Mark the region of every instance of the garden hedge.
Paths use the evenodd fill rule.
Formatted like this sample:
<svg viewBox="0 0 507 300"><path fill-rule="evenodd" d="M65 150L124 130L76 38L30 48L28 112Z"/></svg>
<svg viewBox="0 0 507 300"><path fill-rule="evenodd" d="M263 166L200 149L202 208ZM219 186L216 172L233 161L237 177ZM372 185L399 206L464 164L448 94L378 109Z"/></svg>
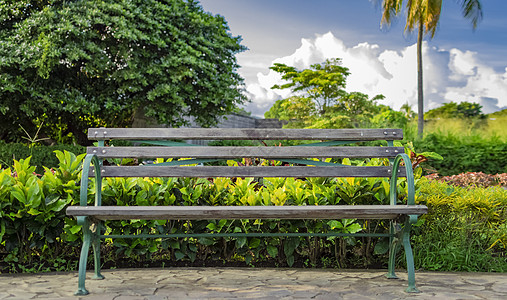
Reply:
<svg viewBox="0 0 507 300"><path fill-rule="evenodd" d="M448 176L468 172L482 172L488 174L507 173L507 144L500 139L495 137L484 139L479 136L475 136L461 137L454 134L446 134L448 135L430 133L422 139L413 142L416 152L435 152L441 155L445 159L441 160L434 160L427 163L431 169L433 169L439 174L443 176Z"/></svg>
<svg viewBox="0 0 507 300"><path fill-rule="evenodd" d="M0 272L71 270L76 269L81 240L81 229L73 218L68 218L64 213L66 206L78 203L78 195L82 155L57 151L58 166L52 169L45 168L43 176L35 174L30 159L15 161L12 168L0 169ZM505 253L507 241L506 226L507 191L501 187L479 188L461 188L422 178L416 179L417 201L428 205L429 211L415 228L414 247L417 268L437 270L507 271ZM386 260L387 240L367 238L187 238L181 239L114 239L105 244L104 264L109 267L121 267L121 261L128 261L129 265L193 263L240 263L244 265L314 266L339 267L369 266L379 268ZM250 178L241 179L149 178L108 178L104 180L103 203L117 202L124 205L145 205L156 204L179 205L213 205L219 203L234 205L282 204L305 205L380 203L387 201L389 192L383 179L340 178L331 180L316 178L306 180L272 178L260 182ZM109 221L107 234L124 233L238 232L304 231L321 230L346 232L387 230L388 224L383 221L338 220L320 221L259 220L157 221L128 220L124 221ZM89 189L89 200L93 201L93 189ZM373 160L370 164L381 163ZM400 200L405 196L401 191Z"/></svg>

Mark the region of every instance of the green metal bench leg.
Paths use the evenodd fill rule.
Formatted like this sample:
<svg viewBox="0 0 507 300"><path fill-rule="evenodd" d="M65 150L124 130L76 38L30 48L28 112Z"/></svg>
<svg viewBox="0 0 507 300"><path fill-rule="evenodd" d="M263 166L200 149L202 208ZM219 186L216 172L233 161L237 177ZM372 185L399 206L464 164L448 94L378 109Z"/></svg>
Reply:
<svg viewBox="0 0 507 300"><path fill-rule="evenodd" d="M94 253L94 275L91 279L101 280L105 278L101 273L100 271L101 267L100 256L100 247L99 228L98 230L99 224L95 224L97 225L97 232L93 233L92 244L93 249Z"/></svg>
<svg viewBox="0 0 507 300"><path fill-rule="evenodd" d="M398 278L395 273L395 260L396 256L399 246L399 238L395 236L391 236L389 239L389 255L388 268L388 272L385 276L389 279L398 279ZM390 229L390 234L393 235L395 234L395 230L393 222L391 222Z"/></svg>
<svg viewBox="0 0 507 300"><path fill-rule="evenodd" d="M415 283L415 273L414 260L412 248L410 242L410 231L411 227L408 221L403 232L403 236L402 241L404 248L406 259L407 264L408 282L408 287L405 292L412 293L420 293L420 291L416 288Z"/></svg>
<svg viewBox="0 0 507 300"><path fill-rule="evenodd" d="M85 295L89 294L85 287L86 272L86 268L88 256L91 240L91 233L88 227L88 222L83 216L83 223L84 223L82 228L84 236L83 237L83 243L81 251L79 264L78 283L78 290L73 294L78 295Z"/></svg>

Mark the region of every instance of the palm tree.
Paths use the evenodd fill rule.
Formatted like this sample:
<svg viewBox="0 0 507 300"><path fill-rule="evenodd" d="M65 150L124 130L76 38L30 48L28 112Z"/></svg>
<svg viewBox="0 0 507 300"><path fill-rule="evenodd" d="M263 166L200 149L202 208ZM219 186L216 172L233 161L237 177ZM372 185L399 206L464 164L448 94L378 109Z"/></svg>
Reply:
<svg viewBox="0 0 507 300"><path fill-rule="evenodd" d="M415 114L412 110L412 106L407 102L401 106L400 110L409 121L413 118Z"/></svg>
<svg viewBox="0 0 507 300"><path fill-rule="evenodd" d="M434 36L439 20L442 7L442 0L382 0L382 17L381 24L385 24L389 25L395 16L401 13L404 1L406 4L406 21L405 32L413 32L416 27L418 27L417 50L418 96L418 135L421 139L423 133L424 121L423 84L422 55L422 42L424 35L429 35L431 40ZM463 17L470 20L474 29L482 18L482 5L480 0L455 0L461 5Z"/></svg>

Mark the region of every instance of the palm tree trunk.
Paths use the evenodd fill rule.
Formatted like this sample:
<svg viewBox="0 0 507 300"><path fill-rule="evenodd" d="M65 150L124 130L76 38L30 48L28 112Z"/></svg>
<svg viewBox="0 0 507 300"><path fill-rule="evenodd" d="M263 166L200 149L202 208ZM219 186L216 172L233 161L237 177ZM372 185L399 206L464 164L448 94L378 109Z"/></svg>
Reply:
<svg viewBox="0 0 507 300"><path fill-rule="evenodd" d="M418 32L417 47L417 70L418 76L417 80L418 88L418 138L422 138L423 134L424 120L424 113L423 90L423 79L422 56L422 50L423 28L422 19L419 24Z"/></svg>

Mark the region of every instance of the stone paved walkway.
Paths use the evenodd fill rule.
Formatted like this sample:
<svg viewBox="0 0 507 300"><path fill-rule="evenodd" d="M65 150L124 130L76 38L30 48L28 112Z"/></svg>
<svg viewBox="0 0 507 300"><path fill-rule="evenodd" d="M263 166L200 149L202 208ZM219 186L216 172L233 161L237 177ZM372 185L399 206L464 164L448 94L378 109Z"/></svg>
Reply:
<svg viewBox="0 0 507 300"><path fill-rule="evenodd" d="M77 297L72 295L77 287L77 273L49 273L26 275L14 275L4 274L0 275L0 299L93 299L110 300L146 299L150 300L169 299L352 299L356 300L369 299L381 300L386 299L507 299L507 274L491 273L460 273L416 272L417 287L423 292L419 294L408 294L404 292L407 282L406 272L398 271L399 280L389 280L384 278L385 270L372 270L365 271L296 269L226 268L168 268L164 269L133 269L103 270L104 280L87 280L86 285L90 295Z"/></svg>

